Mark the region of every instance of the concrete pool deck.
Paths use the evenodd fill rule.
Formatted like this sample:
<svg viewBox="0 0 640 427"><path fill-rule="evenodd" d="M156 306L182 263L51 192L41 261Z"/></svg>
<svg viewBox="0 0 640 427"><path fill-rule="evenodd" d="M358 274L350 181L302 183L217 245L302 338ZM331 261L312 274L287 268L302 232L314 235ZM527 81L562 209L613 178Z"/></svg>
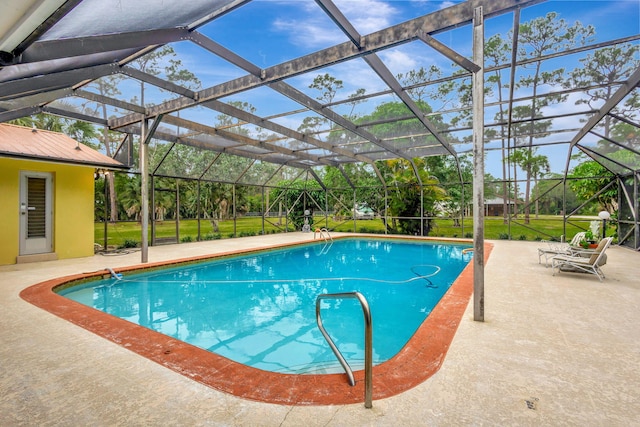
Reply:
<svg viewBox="0 0 640 427"><path fill-rule="evenodd" d="M551 269L537 264L537 242L496 241L485 269L485 323L473 322L473 304L469 304L440 370L423 383L397 396L374 400L372 410L359 403L346 405L300 406L259 403L216 391L21 300L18 293L35 283L70 274L140 264L140 253L6 266L0 266L0 304L3 314L0 320L0 426L26 425L220 425L283 426L500 425L537 425L628 426L640 423L640 253L614 246L608 250L608 264L602 268L608 277L601 284L595 276L564 273L552 277ZM309 239L309 234L290 233L286 234L155 247L149 249L149 258L152 262Z"/></svg>

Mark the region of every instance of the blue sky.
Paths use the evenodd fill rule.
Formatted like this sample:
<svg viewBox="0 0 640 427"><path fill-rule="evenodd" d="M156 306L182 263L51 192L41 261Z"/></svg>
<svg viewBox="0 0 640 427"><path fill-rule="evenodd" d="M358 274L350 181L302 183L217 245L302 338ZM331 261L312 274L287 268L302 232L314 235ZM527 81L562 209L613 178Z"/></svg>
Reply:
<svg viewBox="0 0 640 427"><path fill-rule="evenodd" d="M205 34L224 46L248 59L259 67L268 67L348 40L312 0L281 1L277 0L256 0L200 29ZM592 0L556 1L552 0L524 9L522 13L522 22L554 10L569 22L579 21L586 25L594 25L597 29L598 38L606 39L636 34L640 28L640 0ZM336 0L336 5L352 22L358 31L364 35L452 5L453 1L427 1L413 0L391 1L369 0ZM464 54L470 55L470 40L463 34L470 34L469 26L438 37L445 43ZM512 13L486 20L486 36L499 32L505 34L512 25ZM398 71L405 71L415 63L398 55Z"/></svg>
<svg viewBox="0 0 640 427"><path fill-rule="evenodd" d="M313 0L255 0L250 3L199 29L202 33L261 68L266 68L348 40ZM553 11L571 24L577 21L596 28L596 42L638 34L640 30L640 0L551 0L522 10L521 17L522 23ZM351 21L360 34L365 35L457 3L449 1L409 0L382 1L378 0L335 0L336 5ZM387 89L385 85L363 61L351 61L287 80L289 84L315 98L319 94L307 88L316 75L328 73L344 82L344 88L335 98L344 99L357 89L364 88L368 94ZM183 42L173 46L184 64L201 79L205 88L245 75L245 72L201 50L191 43ZM435 64L449 76L452 62L421 42L414 42L383 51L379 55L395 75ZM236 100L249 101L256 109L256 114L264 116L300 108L300 106L265 87L237 95L224 101ZM441 41L465 56L471 56L471 25L435 36ZM485 20L485 38L497 33L506 36L513 23L513 14L507 14ZM295 130L305 115L297 115L275 120ZM563 155L549 154L552 158L554 171L562 172L566 158L566 149ZM498 177L502 166L489 158L487 170ZM186 118L191 114L211 114L210 110L198 109L181 115ZM554 113L561 113L563 109L576 108L570 103L555 108ZM384 102L392 99L382 97L376 102ZM576 65L564 64L568 69Z"/></svg>

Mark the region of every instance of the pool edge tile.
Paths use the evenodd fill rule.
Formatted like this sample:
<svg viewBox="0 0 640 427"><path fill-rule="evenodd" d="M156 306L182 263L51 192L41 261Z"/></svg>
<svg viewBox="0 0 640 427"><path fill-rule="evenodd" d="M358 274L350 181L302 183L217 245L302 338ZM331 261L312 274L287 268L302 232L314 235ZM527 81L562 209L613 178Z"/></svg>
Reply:
<svg viewBox="0 0 640 427"><path fill-rule="evenodd" d="M77 274L49 280L33 285L20 292L20 297L34 305L189 378L217 390L250 400L285 405L319 405L348 404L364 402L364 390L363 371L354 372L357 385L350 387L344 374L301 375L273 373L246 366L194 346L70 300L55 293L53 289L66 283L98 276L108 276L108 272L100 271ZM380 399L399 394L412 388L425 381L440 369L473 292L473 262L469 262L438 304L401 351L390 360L373 368L373 400ZM118 269L118 272L150 269L187 262L194 262L212 258L209 254L177 260L130 266ZM229 251L215 256L230 256L254 251L290 246L284 244L239 251ZM485 264L494 245L485 242ZM450 241L446 239L423 239L430 241Z"/></svg>

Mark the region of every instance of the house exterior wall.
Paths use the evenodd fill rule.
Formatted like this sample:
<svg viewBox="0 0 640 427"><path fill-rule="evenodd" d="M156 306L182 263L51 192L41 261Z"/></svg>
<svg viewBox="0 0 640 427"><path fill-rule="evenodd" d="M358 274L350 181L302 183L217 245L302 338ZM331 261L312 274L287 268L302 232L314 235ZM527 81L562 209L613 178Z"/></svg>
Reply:
<svg viewBox="0 0 640 427"><path fill-rule="evenodd" d="M59 259L89 256L94 255L94 167L79 166L5 158L0 158L0 193L1 197L0 208L0 265L16 263L16 258L19 254L19 243L20 213L19 208L20 186L20 171L49 172L53 177L52 189L53 209L53 249Z"/></svg>

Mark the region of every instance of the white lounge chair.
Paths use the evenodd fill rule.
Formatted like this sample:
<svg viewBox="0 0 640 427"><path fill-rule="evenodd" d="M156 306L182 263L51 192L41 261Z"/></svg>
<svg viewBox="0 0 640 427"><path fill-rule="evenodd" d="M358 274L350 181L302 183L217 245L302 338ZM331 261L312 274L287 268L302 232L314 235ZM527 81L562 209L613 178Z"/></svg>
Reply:
<svg viewBox="0 0 640 427"><path fill-rule="evenodd" d="M548 267L551 258L557 255L571 255L580 248L580 242L584 239L586 232L577 232L570 242L560 242L546 241L547 245L548 246L539 248L538 249L539 265L543 256L545 260L545 266Z"/></svg>
<svg viewBox="0 0 640 427"><path fill-rule="evenodd" d="M577 272L595 274L601 282L605 277L600 267L606 263L606 249L611 245L612 237L607 237L601 240L597 248L592 251L579 251L574 255L557 255L551 258L554 277L557 271L570 272Z"/></svg>

